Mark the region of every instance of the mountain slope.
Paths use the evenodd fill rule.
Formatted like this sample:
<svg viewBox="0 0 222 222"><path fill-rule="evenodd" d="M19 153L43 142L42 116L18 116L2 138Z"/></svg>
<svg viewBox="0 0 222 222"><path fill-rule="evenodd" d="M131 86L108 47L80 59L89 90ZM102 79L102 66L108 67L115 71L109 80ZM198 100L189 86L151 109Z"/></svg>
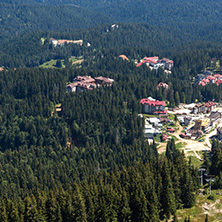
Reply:
<svg viewBox="0 0 222 222"><path fill-rule="evenodd" d="M218 0L193 0L167 0L169 1L161 0L126 0L88 0L84 1L80 0L34 0L43 4L49 4L53 5L60 4L73 4L105 14L111 18L113 22L124 22L129 23L142 22L161 27L166 26L192 34L198 39L205 39L209 40L209 33L212 32L218 36L212 38L218 40L222 34L220 27L222 26L222 2ZM206 34L207 38L204 38Z"/></svg>
<svg viewBox="0 0 222 222"><path fill-rule="evenodd" d="M17 5L4 3L0 3L0 11L2 12L0 16L0 27L1 31L0 35L0 39L6 39L24 32L37 30L52 31L63 31L71 29L76 29L85 28L96 25L109 22L110 20L96 12L91 12L86 9L72 5L73 6L52 6L36 4L32 5Z"/></svg>

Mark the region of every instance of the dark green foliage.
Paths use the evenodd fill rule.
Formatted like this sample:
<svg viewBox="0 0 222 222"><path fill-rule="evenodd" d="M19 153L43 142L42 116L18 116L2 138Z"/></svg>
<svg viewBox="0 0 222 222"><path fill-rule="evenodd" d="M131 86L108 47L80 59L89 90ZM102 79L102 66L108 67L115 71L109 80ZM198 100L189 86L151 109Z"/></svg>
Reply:
<svg viewBox="0 0 222 222"><path fill-rule="evenodd" d="M0 10L2 11L1 18L1 22L0 27L2 31L0 35L1 40L11 39L12 37L17 36L25 32L42 30L45 31L65 31L71 29L77 29L84 28L101 24L108 23L109 19L104 15L100 15L99 13L91 11L78 7L74 5L58 6L51 6L36 4L12 4L6 3L1 1L0 6Z"/></svg>
<svg viewBox="0 0 222 222"><path fill-rule="evenodd" d="M138 162L127 169L118 170L110 173L105 173L74 184L66 189L54 187L48 191L37 192L33 190L33 194L26 196L24 202L16 193L14 199L3 198L0 203L0 216L5 221L18 221L23 218L26 221L83 221L148 221L160 221L160 218L169 218L173 213L174 217L174 221L177 221L175 214L176 206L175 208L174 190L172 184L172 179L169 173L174 167L171 162L164 158L159 158L158 161L154 160L144 164ZM156 173L161 175L162 186L164 187L160 199L156 192L160 185L157 180ZM188 168L189 167L185 159L180 163ZM182 172L178 172L178 177L183 178Z"/></svg>
<svg viewBox="0 0 222 222"><path fill-rule="evenodd" d="M194 69L198 73L204 67L211 56L207 54L208 50L192 50L192 57L188 52L174 57L175 67L172 71L172 75L167 76L162 72L155 72L148 70L147 66L137 67L132 59L156 54L150 50L129 48L115 50L110 48L117 45L110 43L108 49L94 50L80 49L81 53L86 52L82 68L60 69L22 68L0 72L0 183L0 210L0 218L4 221L18 220L35 221L157 221L170 218L179 208L193 206L199 179L195 169L188 164L183 153L176 149L174 140L168 141L166 156L159 157L156 148L156 144L149 145L143 136L144 120L137 115L142 112L140 99L150 96L160 100L165 99L171 102L171 106L180 101L194 102L200 90L207 100L217 96L218 100L222 88L214 86L204 89L190 84ZM112 78L116 81L109 87L100 87L91 91L70 94L66 93L66 84L78 75L104 76ZM63 59L63 55L75 48L66 46L51 50L58 55L60 50L64 53L59 59ZM169 91L161 89L159 92L156 87L160 81L168 83L170 87ZM215 163L208 167L220 171L220 157L215 158ZM123 52L128 55L131 61L122 61L116 57ZM55 107L57 103L61 103L62 112L56 112ZM50 50L50 45L46 41L46 46ZM220 154L215 145L214 151ZM203 58L196 62L199 57Z"/></svg>
<svg viewBox="0 0 222 222"><path fill-rule="evenodd" d="M84 28L98 24L110 22L114 23L118 22L135 23L143 22L163 28L169 26L170 35L174 36L181 32L180 37L182 40L189 37L190 41L197 40L212 40L220 41L221 31L221 3L219 0L211 1L203 0L205 1L178 0L165 2L164 0L153 1L155 0L135 1L131 0L127 1L121 0L122 1L112 0L108 1L98 0L94 1L90 0L85 1L79 0L52 1L52 0L45 1L37 0L11 1L7 0L6 3L1 3L1 11L3 12L1 26L2 34L4 38L13 35L18 34L23 31L40 29L43 30L53 30L55 31L73 28ZM155 37L158 38L157 34Z"/></svg>
<svg viewBox="0 0 222 222"><path fill-rule="evenodd" d="M209 195L207 199L215 201L216 197L214 194L210 194L212 195Z"/></svg>
<svg viewBox="0 0 222 222"><path fill-rule="evenodd" d="M208 214L206 214L205 221L206 222L208 222Z"/></svg>

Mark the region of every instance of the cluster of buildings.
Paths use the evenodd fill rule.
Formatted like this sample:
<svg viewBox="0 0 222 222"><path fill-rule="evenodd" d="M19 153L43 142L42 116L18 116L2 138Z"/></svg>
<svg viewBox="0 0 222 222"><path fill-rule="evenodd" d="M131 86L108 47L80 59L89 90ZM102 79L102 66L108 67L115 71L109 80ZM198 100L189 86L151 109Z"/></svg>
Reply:
<svg viewBox="0 0 222 222"><path fill-rule="evenodd" d="M166 58L161 59L160 60L158 56L153 56L155 57L145 57L140 61L141 62L137 64L137 68L138 67L145 63L145 64L151 68L156 69L154 70L159 70L157 69L161 68L165 70L171 70L174 64L175 63L171 60Z"/></svg>
<svg viewBox="0 0 222 222"><path fill-rule="evenodd" d="M83 45L83 40L64 40L66 39L57 40L53 38L50 38L50 42L54 45L52 46L62 46L66 44L74 44Z"/></svg>
<svg viewBox="0 0 222 222"><path fill-rule="evenodd" d="M206 103L199 103L194 106L191 113L195 114L199 114L201 113L205 114L206 113L210 113L214 108L215 110L216 104L217 103L210 101Z"/></svg>
<svg viewBox="0 0 222 222"><path fill-rule="evenodd" d="M169 126L174 124L173 120L170 120L168 114L160 114L159 117L150 117L145 120L145 128L144 132L145 138L149 138L152 139L153 137L159 135L157 134L162 134L162 130L172 133L175 132L175 129ZM168 126L166 129L162 127L165 125L169 125ZM162 139L162 140L166 140L164 138L165 138L167 134Z"/></svg>
<svg viewBox="0 0 222 222"><path fill-rule="evenodd" d="M111 86L114 81L113 79L108 78L100 76L98 77L93 78L90 76L78 76L73 80L74 82L67 85L66 88L67 92L71 93L72 92L82 92L86 90L94 90L92 89L102 86L100 85Z"/></svg>
<svg viewBox="0 0 222 222"><path fill-rule="evenodd" d="M145 128L144 133L146 138L150 138L152 139L153 137L159 135L157 134L162 134L162 136L162 140L164 140L167 138L167 134L164 134L163 136L162 131L163 130L171 133L175 132L175 129L169 126L174 124L173 120L169 119L169 114L167 114L167 110L165 109L166 103L165 105L165 101L161 101L151 98L153 97L147 97L149 98L141 99L140 104L141 102L142 106L143 113L150 114L154 114L154 115L158 114L158 117L150 117L145 120ZM166 125L168 126L166 129L162 127L164 126L162 125Z"/></svg>
<svg viewBox="0 0 222 222"><path fill-rule="evenodd" d="M142 104L142 109L143 113L150 114L166 114L167 112L168 111L164 108L166 107L165 101L161 101L151 98L153 97L147 97L149 98L141 99L140 103Z"/></svg>
<svg viewBox="0 0 222 222"><path fill-rule="evenodd" d="M211 71L206 71L202 74L198 74L195 78L195 83L201 86L204 86L210 84L216 84L218 87L222 82L222 75L218 74L214 74L213 76Z"/></svg>
<svg viewBox="0 0 222 222"><path fill-rule="evenodd" d="M211 112L211 114L209 116L202 119L199 119L195 121L195 125L191 128L187 130L185 134L190 137L196 139L203 135L203 133L207 133L212 129L221 121L222 117L222 116L221 112L218 112L214 111L216 112Z"/></svg>

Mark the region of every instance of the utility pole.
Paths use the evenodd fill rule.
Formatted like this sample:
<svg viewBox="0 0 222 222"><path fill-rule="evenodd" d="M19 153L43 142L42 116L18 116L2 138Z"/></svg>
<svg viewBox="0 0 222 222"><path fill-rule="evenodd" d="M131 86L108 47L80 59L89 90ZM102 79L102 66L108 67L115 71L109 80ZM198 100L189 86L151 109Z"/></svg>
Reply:
<svg viewBox="0 0 222 222"><path fill-rule="evenodd" d="M203 172L207 170L205 168L201 168L199 169L201 176L200 174L201 184L201 188L203 185Z"/></svg>
<svg viewBox="0 0 222 222"><path fill-rule="evenodd" d="M212 182L216 181L214 179L215 175L206 175L206 178L205 179L208 183L209 181L209 194L211 194L211 182Z"/></svg>

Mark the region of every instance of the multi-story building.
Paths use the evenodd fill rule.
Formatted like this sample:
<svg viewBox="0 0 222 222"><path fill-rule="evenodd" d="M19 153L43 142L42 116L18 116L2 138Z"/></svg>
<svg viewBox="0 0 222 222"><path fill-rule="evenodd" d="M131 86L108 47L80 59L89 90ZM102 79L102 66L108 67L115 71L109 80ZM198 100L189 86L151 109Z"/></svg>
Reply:
<svg viewBox="0 0 222 222"><path fill-rule="evenodd" d="M153 98L150 97L146 99L141 99L140 103L141 103L143 108L142 108L144 113L151 114L162 114L167 113L167 110L165 110L165 101L161 101L153 99Z"/></svg>

